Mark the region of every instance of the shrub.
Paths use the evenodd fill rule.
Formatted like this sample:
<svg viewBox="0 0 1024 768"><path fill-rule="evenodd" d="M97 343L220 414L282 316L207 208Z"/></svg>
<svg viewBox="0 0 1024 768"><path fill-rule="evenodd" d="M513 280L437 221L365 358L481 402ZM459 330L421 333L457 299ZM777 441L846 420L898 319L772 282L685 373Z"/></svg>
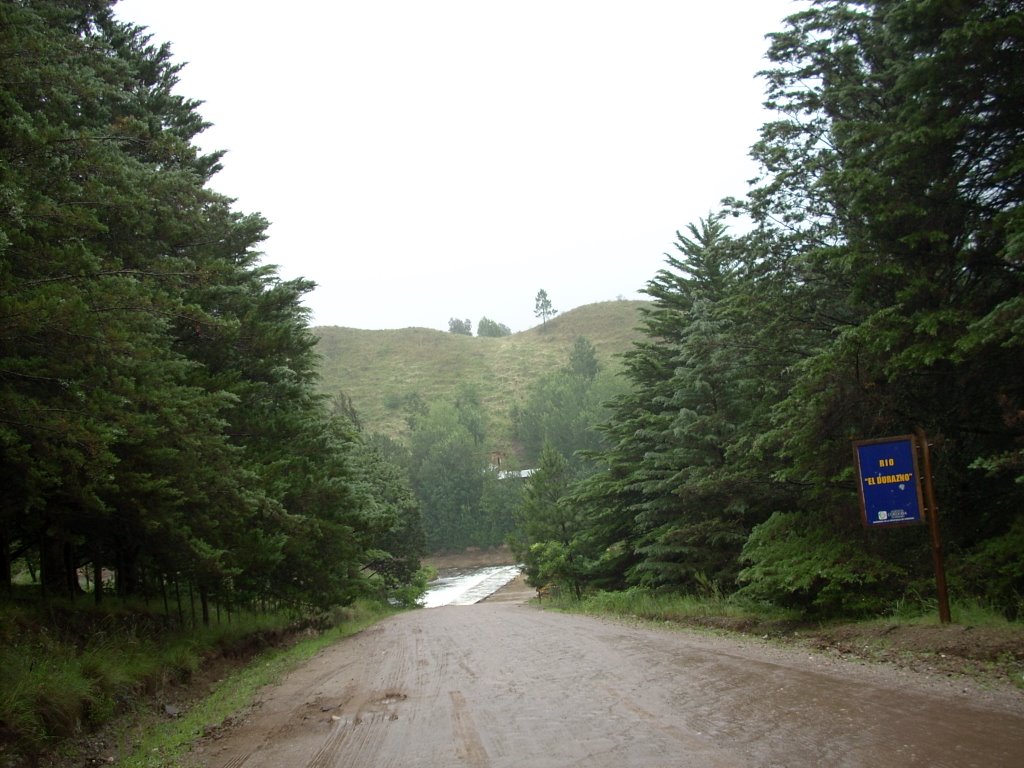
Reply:
<svg viewBox="0 0 1024 768"><path fill-rule="evenodd" d="M764 523L755 527L743 549L741 560L748 565L738 574L742 586L736 595L741 599L769 602L782 607L826 615L864 615L883 611L893 598L889 584L906 584L907 575L901 566L872 555L863 544L851 542L820 517L808 513L776 512Z"/></svg>

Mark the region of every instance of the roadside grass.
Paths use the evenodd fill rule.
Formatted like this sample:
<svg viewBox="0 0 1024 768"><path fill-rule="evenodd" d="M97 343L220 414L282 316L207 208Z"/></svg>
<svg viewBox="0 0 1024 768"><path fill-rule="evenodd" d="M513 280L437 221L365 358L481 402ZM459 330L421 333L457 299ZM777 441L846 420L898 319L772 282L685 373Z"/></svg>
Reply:
<svg viewBox="0 0 1024 768"><path fill-rule="evenodd" d="M230 621L206 627L170 629L176 619L150 610L144 606L111 599L99 607L80 601L74 603L0 602L0 763L6 754L23 755L32 762L44 753L69 748L74 739L109 723L126 712L142 712L153 695L167 686L189 681L208 657L263 647L271 638L283 636L295 622L294 615L233 613ZM339 632L353 632L382 616L385 610L361 607L334 618L347 619Z"/></svg>
<svg viewBox="0 0 1024 768"><path fill-rule="evenodd" d="M355 634L385 617L395 613L397 609L378 603L358 601L348 613L343 623L317 635L306 637L287 648L273 648L259 655L248 664L216 683L210 695L203 698L177 718L134 725L134 734L123 733L121 738L134 744L132 750L115 764L120 768L172 768L183 764L184 756L194 741L210 731L219 727L250 705L262 687L278 681L288 672L320 651L344 638Z"/></svg>
<svg viewBox="0 0 1024 768"><path fill-rule="evenodd" d="M789 610L765 603L753 603L718 594L702 595L659 593L639 588L632 588L624 591L595 592L578 601L566 592L547 599L548 607L563 611L624 617L658 622L707 623L699 620L716 619L732 620L733 624L742 627L745 623L798 625L822 627L834 623L893 626L928 626L940 624L936 600L914 595L895 601L889 611L873 617L824 619L807 615L795 609ZM951 612L954 624L973 627L1004 629L1022 628L1022 622L1009 620L1003 612L981 601L970 599L951 600Z"/></svg>
<svg viewBox="0 0 1024 768"><path fill-rule="evenodd" d="M551 600L551 606L564 611L600 615L606 615L657 622L669 622L684 623L710 619L728 619L736 623L753 622L785 622L799 620L799 613L763 605L752 606L726 597L715 595L702 596L653 592L635 588L618 592L598 592L578 600L563 594Z"/></svg>
<svg viewBox="0 0 1024 768"><path fill-rule="evenodd" d="M953 600L951 607L953 624L940 624L935 600L912 595L894 603L889 610L874 616L854 618L812 616L797 611L740 601L714 594L704 596L660 594L634 588L623 592L601 592L576 600L564 594L545 600L543 607L563 611L621 618L656 625L736 633L846 659L888 663L909 669L965 679L982 688L997 689L1007 685L1024 691L1024 621L1007 619L1003 613L975 600Z"/></svg>
<svg viewBox="0 0 1024 768"><path fill-rule="evenodd" d="M867 644L885 652L890 646L889 634L896 628L907 630L933 628L937 631L952 626L1024 640L1024 622L1010 620L1000 611L980 601L968 599L954 600L951 605L952 625L941 625L935 600L912 596L895 602L890 611L874 616L854 618L812 616L795 609L786 609L763 603L753 603L718 594L692 595L653 592L639 588L616 592L596 592L578 600L564 592L545 601L546 607L560 611L609 616L662 624L666 623L791 639L797 636L831 636L839 628L868 637Z"/></svg>
<svg viewBox="0 0 1024 768"><path fill-rule="evenodd" d="M953 624L978 627L1000 628L1021 627L1021 621L1012 621L1006 617L1005 613L980 600L967 598L950 600L950 613ZM940 624L937 600L915 595L895 602L890 613L872 620L880 623L921 626L925 625Z"/></svg>

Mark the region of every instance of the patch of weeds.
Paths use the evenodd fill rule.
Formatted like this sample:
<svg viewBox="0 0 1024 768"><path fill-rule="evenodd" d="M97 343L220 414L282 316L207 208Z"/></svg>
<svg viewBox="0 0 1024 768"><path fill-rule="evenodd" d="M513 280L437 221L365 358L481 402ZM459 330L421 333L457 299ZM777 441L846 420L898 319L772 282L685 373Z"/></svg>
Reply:
<svg viewBox="0 0 1024 768"><path fill-rule="evenodd" d="M790 633L797 618L794 612L714 594L692 595L653 592L638 588L618 592L598 592L577 600L563 594L549 599L546 606L561 611L620 617L625 619L711 630L735 631L765 636L776 636Z"/></svg>
<svg viewBox="0 0 1024 768"><path fill-rule="evenodd" d="M288 617L263 615L235 625L168 633L166 617L154 614L144 607L112 601L102 607L87 604L0 602L0 754L36 762L46 753L70 747L70 742L134 707L140 695L152 694L169 682L181 683L192 677L223 636L239 636L255 627L279 629L289 621Z"/></svg>

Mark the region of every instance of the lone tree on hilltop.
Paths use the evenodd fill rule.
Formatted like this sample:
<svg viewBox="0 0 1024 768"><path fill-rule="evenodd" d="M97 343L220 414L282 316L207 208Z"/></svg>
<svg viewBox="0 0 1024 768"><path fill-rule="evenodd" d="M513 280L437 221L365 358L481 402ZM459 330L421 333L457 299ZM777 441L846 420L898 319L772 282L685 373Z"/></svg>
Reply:
<svg viewBox="0 0 1024 768"><path fill-rule="evenodd" d="M535 316L541 318L544 325L546 326L547 319L557 314L558 310L554 309L550 300L545 290L541 288L538 292L535 298Z"/></svg>

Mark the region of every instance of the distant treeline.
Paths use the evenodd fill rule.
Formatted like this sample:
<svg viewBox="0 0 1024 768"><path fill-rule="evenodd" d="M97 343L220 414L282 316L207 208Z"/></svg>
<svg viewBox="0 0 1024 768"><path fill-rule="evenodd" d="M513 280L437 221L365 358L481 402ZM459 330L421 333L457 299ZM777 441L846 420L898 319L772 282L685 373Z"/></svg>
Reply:
<svg viewBox="0 0 1024 768"><path fill-rule="evenodd" d="M593 345L585 338L579 337L564 364L537 373L524 398L510 407L516 449L494 450L493 415L484 405L479 390L470 382L463 382L448 396L429 401L414 393L394 405L401 411L408 427L408 439L400 441L377 434L371 440L383 456L404 469L420 506L428 551L455 551L470 547L491 547L505 543L519 525L524 483L519 470L533 468L545 445L552 444L569 456L580 449L599 447L601 438L591 426L605 419L604 402L623 389L614 374L602 371ZM586 463L572 463L582 471Z"/></svg>

